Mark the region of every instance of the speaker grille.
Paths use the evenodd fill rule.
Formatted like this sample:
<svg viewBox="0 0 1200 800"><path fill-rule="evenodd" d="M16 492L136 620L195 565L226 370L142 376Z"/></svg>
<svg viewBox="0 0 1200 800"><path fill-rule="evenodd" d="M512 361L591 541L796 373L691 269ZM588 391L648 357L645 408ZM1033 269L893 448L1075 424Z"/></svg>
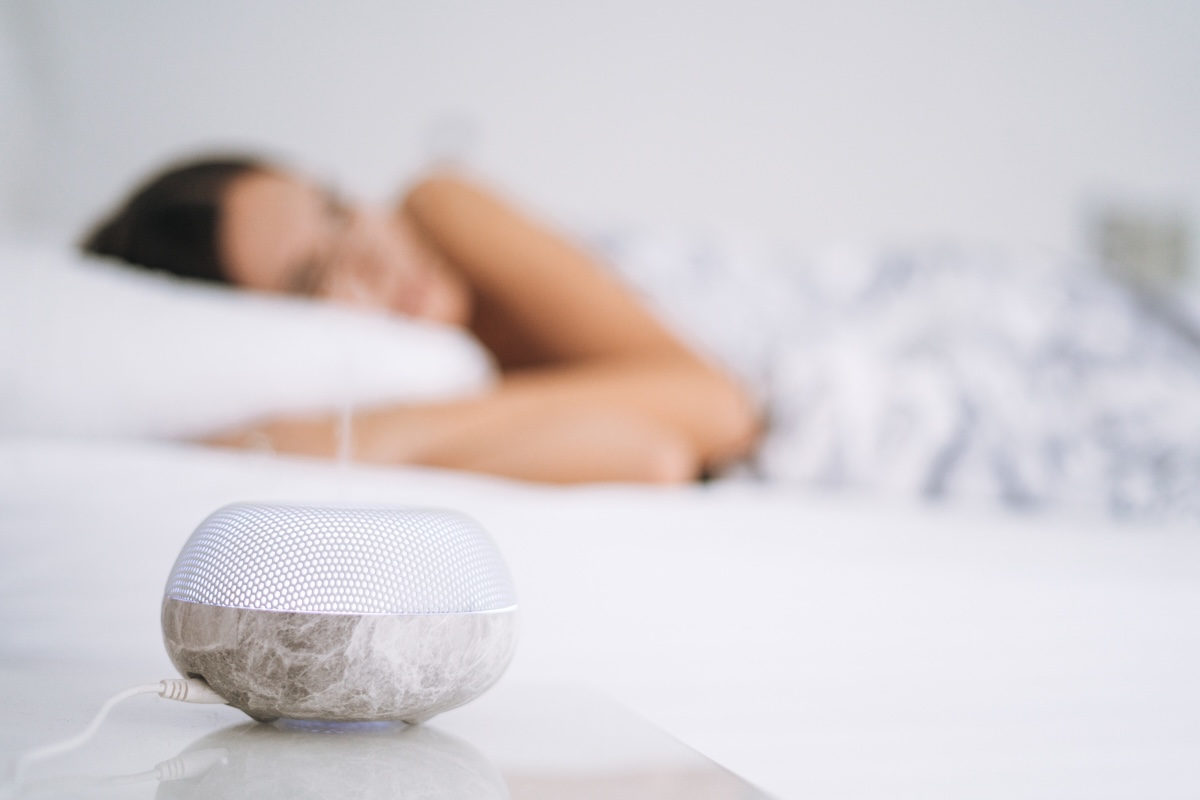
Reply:
<svg viewBox="0 0 1200 800"><path fill-rule="evenodd" d="M165 596L179 600L230 607L295 612L365 614L405 614L479 612L509 608L516 604L515 592L505 564L489 535L473 519L453 511L420 509L316 507L239 504L220 509L205 520L186 542L168 580Z"/></svg>

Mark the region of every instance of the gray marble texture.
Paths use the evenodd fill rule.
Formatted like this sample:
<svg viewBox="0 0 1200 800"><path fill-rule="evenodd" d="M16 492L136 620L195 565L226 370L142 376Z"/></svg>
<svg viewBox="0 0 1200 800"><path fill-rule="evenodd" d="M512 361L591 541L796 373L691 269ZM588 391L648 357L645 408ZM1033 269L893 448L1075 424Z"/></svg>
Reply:
<svg viewBox="0 0 1200 800"><path fill-rule="evenodd" d="M345 721L399 720L416 724L473 699L497 682L513 657L517 635L517 608L493 612L410 615L361 615L282 612L222 607L164 598L162 612L164 642L171 661L182 675L202 677L231 704L261 722L281 718Z"/></svg>

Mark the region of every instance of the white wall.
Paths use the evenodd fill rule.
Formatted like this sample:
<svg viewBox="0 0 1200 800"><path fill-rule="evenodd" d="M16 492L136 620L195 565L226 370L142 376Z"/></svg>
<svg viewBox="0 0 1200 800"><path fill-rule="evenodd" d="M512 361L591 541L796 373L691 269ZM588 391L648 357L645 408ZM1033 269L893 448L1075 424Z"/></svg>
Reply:
<svg viewBox="0 0 1200 800"><path fill-rule="evenodd" d="M0 236L11 234L21 206L20 199L28 188L27 175L33 155L33 133L34 113L32 83L27 55L16 33L22 26L18 24L16 16L17 9L10 3L0 4Z"/></svg>
<svg viewBox="0 0 1200 800"><path fill-rule="evenodd" d="M1200 4L1193 0L964 2L957 0L806 2L791 1L611 0L590 4L529 0L366 0L320 3L285 0L0 0L15 8L38 82L38 150L20 212L27 221L75 229L121 191L133 176L168 155L211 144L263 146L284 152L362 192L381 194L424 161L440 128L451 139L471 139L470 162L534 206L564 219L734 225L794 240L954 237L1013 244L1042 243L1065 248L1079 243L1080 211L1092 197L1125 196L1197 210L1200 198Z"/></svg>

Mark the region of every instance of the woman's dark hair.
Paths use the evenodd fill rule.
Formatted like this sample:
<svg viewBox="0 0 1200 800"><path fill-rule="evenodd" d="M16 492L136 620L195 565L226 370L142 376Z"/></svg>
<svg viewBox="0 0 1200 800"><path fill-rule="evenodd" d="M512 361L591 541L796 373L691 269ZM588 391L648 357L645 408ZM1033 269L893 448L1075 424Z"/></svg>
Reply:
<svg viewBox="0 0 1200 800"><path fill-rule="evenodd" d="M270 170L269 166L254 158L230 157L195 160L169 167L135 190L115 212L91 231L81 243L82 250L96 255L116 257L134 265L183 277L225 283L229 282L219 254L219 228L222 202L225 191L234 180L249 173Z"/></svg>

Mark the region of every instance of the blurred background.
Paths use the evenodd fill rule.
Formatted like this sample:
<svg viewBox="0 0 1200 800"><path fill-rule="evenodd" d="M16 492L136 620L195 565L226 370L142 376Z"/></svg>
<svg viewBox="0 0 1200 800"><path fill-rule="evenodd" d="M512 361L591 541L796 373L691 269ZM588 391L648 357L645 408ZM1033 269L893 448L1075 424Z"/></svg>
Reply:
<svg viewBox="0 0 1200 800"><path fill-rule="evenodd" d="M1184 281L1198 272L1194 238L1200 219L1200 5L1192 0L1010 0L990 3L953 0L801 2L794 0L613 0L588 4L527 0L344 0L335 3L288 0L0 0L0 222L7 231L73 237L136 178L166 159L201 149L247 148L284 156L356 193L383 199L434 161L462 162L542 213L565 223L735 228L798 243L837 241L884 243L943 239L1105 253L1132 268Z"/></svg>

